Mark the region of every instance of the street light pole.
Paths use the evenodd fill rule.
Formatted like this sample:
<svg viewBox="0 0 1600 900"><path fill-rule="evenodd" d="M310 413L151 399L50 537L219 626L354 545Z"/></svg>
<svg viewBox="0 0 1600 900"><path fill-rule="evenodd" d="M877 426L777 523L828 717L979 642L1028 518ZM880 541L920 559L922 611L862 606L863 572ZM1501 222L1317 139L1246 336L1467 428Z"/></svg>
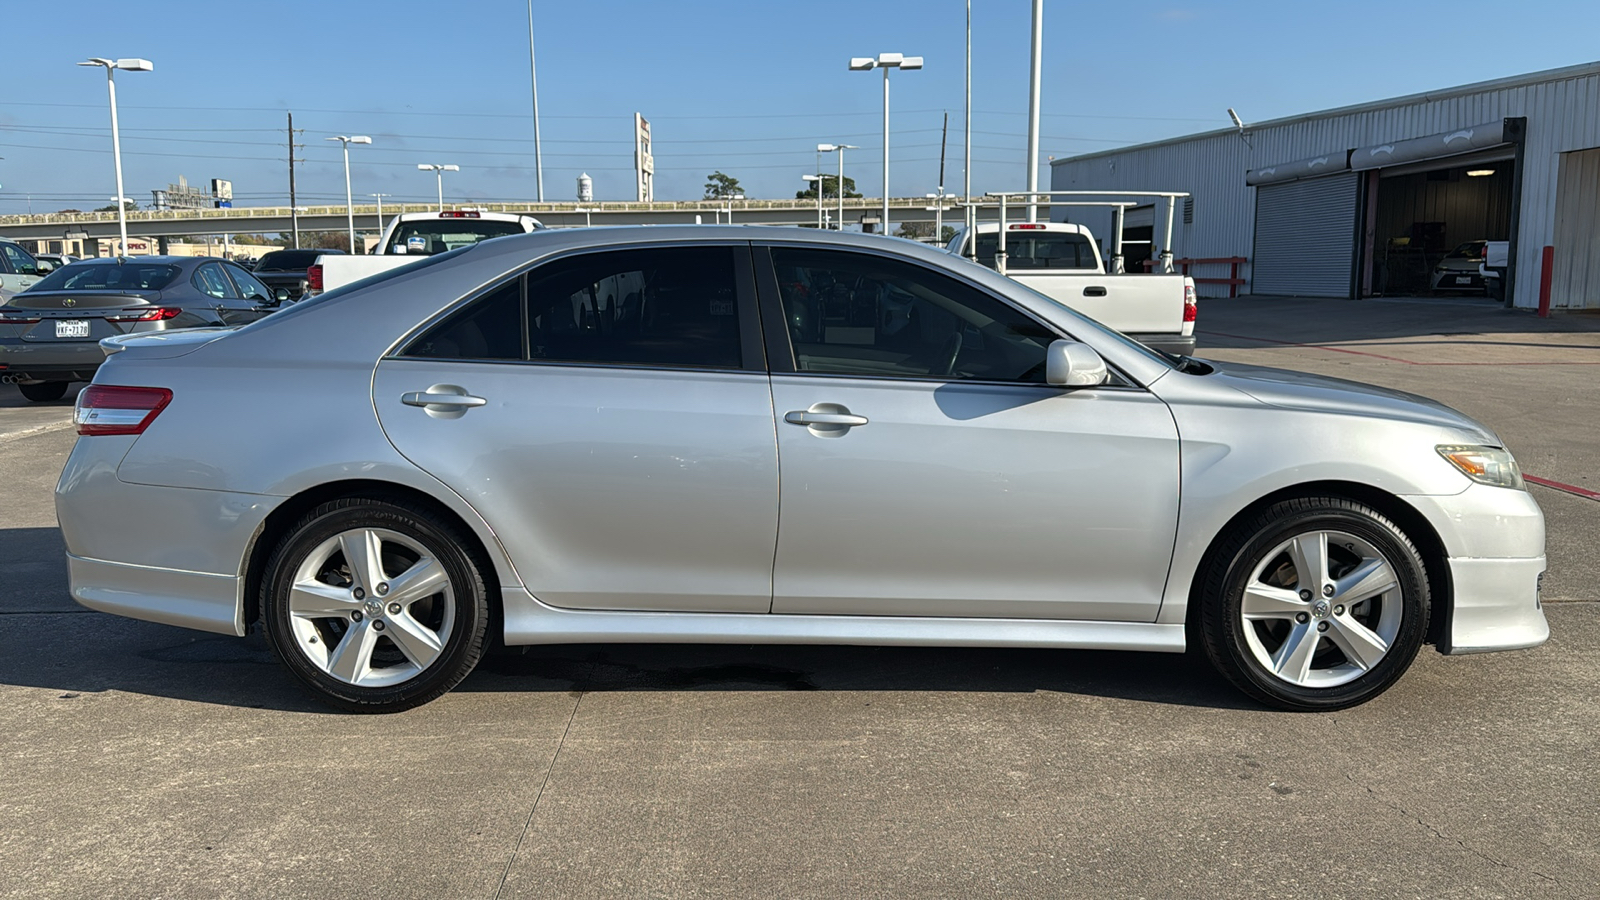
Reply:
<svg viewBox="0 0 1600 900"><path fill-rule="evenodd" d="M438 195L438 212L444 212L442 194L442 174L446 171L460 171L460 166L452 164L418 164L417 169L435 172L436 176Z"/></svg>
<svg viewBox="0 0 1600 900"><path fill-rule="evenodd" d="M150 61L138 58L128 58L113 60L102 58L92 58L77 64L81 66L100 66L105 68L107 74L116 186L119 226L121 242L118 255L126 257L128 241L126 221L126 206L120 157L120 142L114 81L114 70L119 69L130 71L153 71L153 65Z"/></svg>
<svg viewBox="0 0 1600 900"><path fill-rule="evenodd" d="M1037 222L1038 157L1039 152L1040 106L1042 55L1042 28L1043 0L1032 0L1031 72L1029 105L1027 174L1026 183L1029 192L1028 209L1028 223Z"/></svg>
<svg viewBox="0 0 1600 900"><path fill-rule="evenodd" d="M353 198L351 190L351 181L348 149L350 144L372 144L370 136L356 135L354 136L337 136L325 138L325 140L341 142L342 147L347 198L347 219L349 242L349 250L352 255L356 252L356 247L353 208Z"/></svg>
<svg viewBox="0 0 1600 900"><path fill-rule="evenodd" d="M844 151L848 149L860 149L856 145L836 144L819 144L817 148L819 152L838 152L838 173L836 187L836 192L838 200L838 230L844 231Z"/></svg>
<svg viewBox="0 0 1600 900"><path fill-rule="evenodd" d="M374 193L367 195L376 198L377 208L377 229L380 239L384 230L384 225L382 215L382 199L387 196L392 196L385 193Z"/></svg>
<svg viewBox="0 0 1600 900"><path fill-rule="evenodd" d="M852 58L848 67L853 71L866 71L880 67L883 71L883 193L881 226L883 235L889 233L889 76L889 69L896 68L910 70L923 68L923 57L907 57L897 53L880 53L877 58Z"/></svg>

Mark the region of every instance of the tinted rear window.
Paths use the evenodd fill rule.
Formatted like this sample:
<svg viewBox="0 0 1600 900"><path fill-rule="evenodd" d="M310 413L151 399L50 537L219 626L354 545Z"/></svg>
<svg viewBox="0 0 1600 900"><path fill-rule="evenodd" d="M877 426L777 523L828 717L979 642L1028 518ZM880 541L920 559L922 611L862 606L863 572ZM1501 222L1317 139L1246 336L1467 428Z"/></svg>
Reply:
<svg viewBox="0 0 1600 900"><path fill-rule="evenodd" d="M173 265L129 262L121 264L76 263L54 271L35 284L30 290L41 291L64 290L160 290L170 284L179 273L179 267Z"/></svg>
<svg viewBox="0 0 1600 900"><path fill-rule="evenodd" d="M1080 234L1056 232L1029 232L1007 231L1007 271L1029 269L1095 269L1096 265L1094 250L1087 238ZM995 268L995 256L998 246L998 237L996 233L979 234L977 241L977 260L990 268Z"/></svg>
<svg viewBox="0 0 1600 900"><path fill-rule="evenodd" d="M261 257L254 271L267 272L304 271L313 264L318 256L329 254L342 254L344 251L326 250L286 250L271 252Z"/></svg>
<svg viewBox="0 0 1600 900"><path fill-rule="evenodd" d="M383 253L389 254L431 255L468 246L490 238L527 233L527 229L519 222L493 221L477 219L441 219L401 223Z"/></svg>

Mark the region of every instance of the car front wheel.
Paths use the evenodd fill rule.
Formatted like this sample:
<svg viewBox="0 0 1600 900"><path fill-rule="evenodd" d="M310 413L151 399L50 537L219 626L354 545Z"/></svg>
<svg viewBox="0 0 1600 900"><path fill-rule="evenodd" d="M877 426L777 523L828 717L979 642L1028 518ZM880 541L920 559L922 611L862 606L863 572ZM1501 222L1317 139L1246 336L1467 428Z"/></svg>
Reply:
<svg viewBox="0 0 1600 900"><path fill-rule="evenodd" d="M351 711L392 712L419 706L447 692L469 674L482 654L488 617L485 579L457 527L426 510L376 498L349 498L322 504L299 521L278 545L266 567L262 608L266 634L277 656L296 677L332 705Z"/></svg>
<svg viewBox="0 0 1600 900"><path fill-rule="evenodd" d="M1210 557L1199 599L1200 630L1208 657L1224 676L1250 696L1279 708L1304 711L1335 710L1365 702L1390 687L1411 664L1426 635L1430 598L1424 564L1413 542L1393 521L1367 506L1341 497L1294 498L1276 503L1233 528Z"/></svg>

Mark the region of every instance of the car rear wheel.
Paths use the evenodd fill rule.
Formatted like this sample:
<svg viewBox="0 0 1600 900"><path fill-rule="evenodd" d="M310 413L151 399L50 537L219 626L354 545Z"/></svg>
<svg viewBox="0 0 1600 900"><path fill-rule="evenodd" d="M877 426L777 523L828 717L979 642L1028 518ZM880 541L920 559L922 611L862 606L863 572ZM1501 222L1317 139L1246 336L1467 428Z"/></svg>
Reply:
<svg viewBox="0 0 1600 900"><path fill-rule="evenodd" d="M267 564L262 608L266 634L277 656L297 678L334 706L351 711L390 712L418 706L445 694L469 674L482 654L488 617L485 581L478 563L466 549L468 539L454 526L422 508L374 498L350 498L326 503L309 512L281 541Z"/></svg>
<svg viewBox="0 0 1600 900"><path fill-rule="evenodd" d="M18 385L23 397L34 402L50 402L60 400L65 394L69 386L68 382L45 381L47 382L24 383Z"/></svg>
<svg viewBox="0 0 1600 900"><path fill-rule="evenodd" d="M1412 663L1428 629L1429 597L1425 567L1412 541L1393 521L1365 505L1341 498L1313 497L1280 501L1233 528L1210 556L1199 600L1200 630L1208 657L1223 675L1250 696L1275 707L1304 711L1335 710L1365 702L1390 687Z"/></svg>

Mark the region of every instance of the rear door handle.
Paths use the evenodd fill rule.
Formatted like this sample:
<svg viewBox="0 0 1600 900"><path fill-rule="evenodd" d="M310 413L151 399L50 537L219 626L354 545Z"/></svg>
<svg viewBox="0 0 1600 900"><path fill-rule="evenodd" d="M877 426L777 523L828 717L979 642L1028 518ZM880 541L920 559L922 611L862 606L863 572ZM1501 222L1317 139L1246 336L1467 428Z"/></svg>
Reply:
<svg viewBox="0 0 1600 900"><path fill-rule="evenodd" d="M818 425L847 426L861 426L870 423L866 417L852 414L803 411L790 411L784 417L785 421L791 424L810 426Z"/></svg>
<svg viewBox="0 0 1600 900"><path fill-rule="evenodd" d="M1107 296L1107 289L1102 286L1086 286L1083 291L1083 296L1102 297Z"/></svg>
<svg viewBox="0 0 1600 900"><path fill-rule="evenodd" d="M458 418L469 408L481 407L487 404L487 399L468 394L465 389L459 386L446 384L436 384L421 392L408 392L401 395L401 402L406 405L423 408L430 416L442 418Z"/></svg>

